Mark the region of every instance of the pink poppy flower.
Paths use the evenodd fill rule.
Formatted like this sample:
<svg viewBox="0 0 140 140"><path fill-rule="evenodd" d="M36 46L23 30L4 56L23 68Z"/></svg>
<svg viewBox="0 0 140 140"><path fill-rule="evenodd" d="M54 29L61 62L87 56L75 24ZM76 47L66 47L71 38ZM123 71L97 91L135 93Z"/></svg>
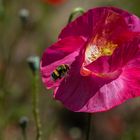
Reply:
<svg viewBox="0 0 140 140"><path fill-rule="evenodd" d="M41 61L40 68L43 82L48 89L54 89L54 98L61 101L65 107L73 111L80 112L96 112L105 111L110 109L118 105L131 98L135 97L140 96L140 19L136 16L120 9L113 7L100 7L98 8L92 9L87 12L69 24L64 28L60 34L57 42L45 50ZM57 70L63 65L70 67L64 72L61 68L61 71ZM52 77L54 73L57 77Z"/></svg>

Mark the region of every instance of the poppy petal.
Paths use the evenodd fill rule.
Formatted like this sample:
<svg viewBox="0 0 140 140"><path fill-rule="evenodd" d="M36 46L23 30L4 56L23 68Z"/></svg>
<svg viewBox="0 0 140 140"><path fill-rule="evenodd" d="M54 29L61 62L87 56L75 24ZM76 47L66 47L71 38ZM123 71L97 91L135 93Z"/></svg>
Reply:
<svg viewBox="0 0 140 140"><path fill-rule="evenodd" d="M139 46L140 42L140 38L137 37L137 35L135 39L134 37L132 41L130 37L130 40L126 41L120 46L115 50L112 56L103 56L99 58L95 61L85 67L92 71L98 73L104 73L116 71L118 69L120 69L126 65L130 61L134 59L136 59L136 57L140 54L140 50Z"/></svg>
<svg viewBox="0 0 140 140"><path fill-rule="evenodd" d="M51 76L52 72L60 65L65 64L71 65L71 64L75 59L76 56L79 55L79 52L81 48L82 48L85 43L85 39L81 37L70 37L63 39L58 41L58 42L54 44L50 47L46 49L43 55L40 65L40 72L41 70L42 79L45 85L49 88L50 88L58 86L61 80L60 81L56 81L54 82Z"/></svg>
<svg viewBox="0 0 140 140"><path fill-rule="evenodd" d="M117 69L125 66L130 61L134 59L138 56L139 53L140 55L140 50L139 46L140 42L140 36L135 35L137 36L132 39L130 36L129 40L126 41L114 51L113 55L110 57L108 61L110 66L110 71L113 71Z"/></svg>
<svg viewBox="0 0 140 140"><path fill-rule="evenodd" d="M132 14L128 13L128 12L115 7L99 7L92 9L87 12L66 26L61 32L59 36L59 38L62 38L70 36L84 36L86 38L90 37L93 32L93 28L97 25L99 24L97 23L101 20L105 13L111 12L111 11L121 16L125 21L130 31L139 32L140 30L140 19L136 16Z"/></svg>
<svg viewBox="0 0 140 140"><path fill-rule="evenodd" d="M131 13L131 14L124 10L122 10L118 8L112 7L107 7L117 13L123 17L130 30L130 31L139 32L140 30L140 19L138 17Z"/></svg>
<svg viewBox="0 0 140 140"><path fill-rule="evenodd" d="M108 110L122 103L131 98L133 98L139 96L140 96L140 59L137 59L132 62L127 66L123 69L123 72L119 78L105 85L92 97L90 99L84 107L80 110L78 111L85 112L99 112Z"/></svg>
<svg viewBox="0 0 140 140"><path fill-rule="evenodd" d="M91 97L95 95L95 94L103 85L108 83L112 81L114 79L104 78L98 77L94 75L86 76L82 76L79 72L80 67L79 60L76 60L71 66L71 70L68 77L64 80L62 82L58 88L54 91L54 95L55 99L59 100L69 109L73 111L80 111L86 104L90 99Z"/></svg>

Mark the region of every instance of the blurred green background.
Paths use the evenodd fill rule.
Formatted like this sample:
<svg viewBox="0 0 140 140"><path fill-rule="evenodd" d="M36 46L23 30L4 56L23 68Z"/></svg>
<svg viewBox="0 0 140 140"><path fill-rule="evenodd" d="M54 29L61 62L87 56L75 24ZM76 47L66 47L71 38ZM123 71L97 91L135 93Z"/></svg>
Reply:
<svg viewBox="0 0 140 140"><path fill-rule="evenodd" d="M67 0L63 3L57 5L37 0L0 0L0 140L22 140L21 130L19 125L19 121L22 116L27 116L29 120L27 128L27 134L28 140L34 140L36 134L33 116L32 113L32 87L33 75L28 66L27 59L30 56L41 56L45 48L49 46L58 39L57 37L63 27L67 24L68 18L73 9L77 7L82 7L86 10L98 6L116 6L134 13L138 16L140 16L140 11L139 7L140 1L138 0ZM52 92L45 89L40 78L39 85L39 98L40 102L39 104L43 134L43 140L85 140L85 134L87 114L83 113L73 113L64 108L62 104L52 99ZM93 114L92 117L91 140L140 140L140 98L135 98L107 112Z"/></svg>

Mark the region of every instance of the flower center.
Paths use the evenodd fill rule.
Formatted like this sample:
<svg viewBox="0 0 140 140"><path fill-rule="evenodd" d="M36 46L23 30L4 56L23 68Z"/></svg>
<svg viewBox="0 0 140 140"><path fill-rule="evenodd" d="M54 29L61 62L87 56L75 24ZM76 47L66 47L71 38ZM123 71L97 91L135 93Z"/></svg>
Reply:
<svg viewBox="0 0 140 140"><path fill-rule="evenodd" d="M87 76L91 74L92 73L96 75L99 75L99 74L91 72L91 71L84 67L85 66L97 60L99 57L104 56L111 56L116 48L119 46L111 41L108 41L104 38L103 37L95 36L87 46L86 50L85 51L85 60L81 68L81 71L80 71L83 76ZM100 74L100 75L104 75L105 74Z"/></svg>
<svg viewBox="0 0 140 140"><path fill-rule="evenodd" d="M102 56L111 56L116 48L117 48L118 45L116 44L111 41L107 41L105 38L101 38L95 37L93 41L90 43L88 45L85 52L85 63L84 61L85 65L86 65L91 63L97 59Z"/></svg>

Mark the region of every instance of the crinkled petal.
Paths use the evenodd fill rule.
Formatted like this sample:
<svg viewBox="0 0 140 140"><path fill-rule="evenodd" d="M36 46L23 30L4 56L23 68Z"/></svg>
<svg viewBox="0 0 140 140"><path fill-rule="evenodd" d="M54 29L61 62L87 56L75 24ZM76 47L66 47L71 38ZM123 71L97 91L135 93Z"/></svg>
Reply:
<svg viewBox="0 0 140 140"><path fill-rule="evenodd" d="M137 57L140 53L140 47L139 49L140 41L140 36L137 36L131 40L131 38L127 41L122 44L120 44L122 45L118 47L108 61L110 66L110 71L113 71L119 68L123 67L132 60L137 58Z"/></svg>
<svg viewBox="0 0 140 140"><path fill-rule="evenodd" d="M123 68L123 72L115 79L108 81L106 79L92 76L82 77L80 74L76 73L72 75L61 84L55 91L55 98L59 100L69 109L73 111L82 112L91 112L89 113L105 111L110 109L122 103L131 98L135 97L140 96L140 54L137 58L131 61ZM75 65L78 66L77 62Z"/></svg>
<svg viewBox="0 0 140 140"><path fill-rule="evenodd" d="M84 38L80 37L69 37L64 39L58 41L58 42L54 44L50 47L46 49L43 55L40 65L40 69L42 77L42 79L45 85L49 88L56 87L60 84L61 80L55 81L54 82L51 76L52 73L59 65L64 64L71 65L71 64L75 59L75 57L79 55L79 53L80 49L84 46L85 42Z"/></svg>
<svg viewBox="0 0 140 140"><path fill-rule="evenodd" d="M85 67L89 70L96 73L108 73L110 70L110 66L108 60L109 60L109 56L103 56L99 58L95 61L86 66Z"/></svg>
<svg viewBox="0 0 140 140"><path fill-rule="evenodd" d="M139 32L140 30L140 19L136 16L118 8L112 7L98 7L93 9L92 9L87 12L69 24L63 29L59 36L59 38L62 38L75 35L78 36L84 36L86 38L90 37L93 32L94 27L98 24L104 15L105 13L112 12L117 14L121 16L125 21L130 31Z"/></svg>
<svg viewBox="0 0 140 140"><path fill-rule="evenodd" d="M122 103L131 98L133 98L139 96L140 96L140 58L135 60L134 60L127 65L123 70L123 72L118 79L115 80L110 83L107 84L100 88L100 90L92 97L90 99L84 107L80 110L78 111L85 112L99 112L108 110Z"/></svg>
<svg viewBox="0 0 140 140"><path fill-rule="evenodd" d="M100 17L99 15L100 19L93 27L93 39L90 40L89 44L94 47L94 45L97 45L98 48L102 47L102 48L110 46L108 44L112 45L116 46L116 49L113 55L111 56L102 56L95 61L93 61L90 65L86 65L87 68L92 71L101 73L102 72L107 72L114 71L119 68L119 69L135 56L136 52L137 54L138 46L140 38L140 34L137 32L132 32L132 30L130 30L128 24L120 13L115 11L114 8L97 8L95 11L99 13L101 13L98 11L102 10L102 14ZM92 11L91 9L92 13L94 10ZM125 13L124 11L123 14Z"/></svg>
<svg viewBox="0 0 140 140"><path fill-rule="evenodd" d="M98 77L94 75L86 76L80 76L82 75L78 72L80 71L79 61L76 60L72 65L71 68L71 70L68 77L64 80L63 81L60 86L56 89L54 93L54 97L58 100L59 100L69 109L73 111L78 111L82 109L86 104L95 94L103 85L108 83L115 79L108 78L104 78ZM118 78L116 77L115 77L113 78ZM85 109L84 111L86 111Z"/></svg>
<svg viewBox="0 0 140 140"><path fill-rule="evenodd" d="M124 10L117 8L113 7L109 7L110 8L108 9L110 9L119 14L124 18L126 23L127 23L128 26L130 31L139 32L140 32L140 21L139 17L138 17L135 15ZM107 6L106 8L109 8Z"/></svg>
<svg viewBox="0 0 140 140"><path fill-rule="evenodd" d="M85 67L92 71L98 73L98 72L100 73L104 73L116 71L117 69L121 69L123 67L132 60L137 58L138 55L140 55L140 46L139 48L140 42L140 37L136 35L136 37L132 39L128 40L122 44L114 51L113 55L109 56L103 56L99 58L95 61Z"/></svg>

